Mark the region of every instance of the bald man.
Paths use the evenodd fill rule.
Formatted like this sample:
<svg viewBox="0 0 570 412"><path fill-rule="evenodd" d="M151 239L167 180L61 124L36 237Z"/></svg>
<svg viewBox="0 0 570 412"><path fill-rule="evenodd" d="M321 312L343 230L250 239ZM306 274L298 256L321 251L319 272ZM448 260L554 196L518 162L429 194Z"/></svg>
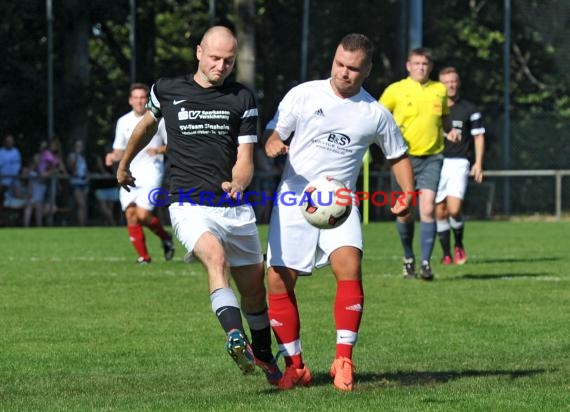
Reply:
<svg viewBox="0 0 570 412"><path fill-rule="evenodd" d="M257 141L258 112L255 99L251 91L241 84L226 80L233 70L237 51L237 40L230 30L222 26L214 26L206 32L196 50L198 67L195 73L173 78L160 78L151 88L148 111L133 133L117 171L117 178L120 185L126 188L135 184L136 176L132 176L129 170L130 161L156 131L158 121L164 117L167 134L167 153L170 161L168 201L172 226L179 240L187 248L186 261L199 260L207 272L211 306L226 334L226 350L244 373L252 373L256 364L262 368L270 384L277 384L282 375L271 352L271 332L267 309L262 253L253 208L237 200L252 180L254 146ZM241 296L241 308L229 282L230 276L234 281ZM251 333L251 345L243 326L241 309Z"/></svg>

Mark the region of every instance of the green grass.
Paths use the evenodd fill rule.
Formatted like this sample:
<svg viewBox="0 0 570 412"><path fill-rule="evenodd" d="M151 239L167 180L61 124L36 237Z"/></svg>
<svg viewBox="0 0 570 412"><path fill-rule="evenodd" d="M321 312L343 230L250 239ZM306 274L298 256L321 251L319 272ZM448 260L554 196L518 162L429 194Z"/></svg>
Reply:
<svg viewBox="0 0 570 412"><path fill-rule="evenodd" d="M154 262L147 266L136 266L125 228L51 229L1 229L0 304L0 411L87 411L96 410L129 411L185 410L216 411L340 410L353 411L569 411L570 387L569 258L568 247L570 223L512 222L469 222L465 230L470 262L462 267L434 265L436 282L404 281L401 277L401 250L394 226L386 222L365 227L366 249L364 259L366 302L359 341L355 351L358 387L351 394L334 391L327 371L334 355L335 330L331 311L335 284L328 268L316 272L312 277L299 279L297 292L301 313L304 356L314 375L313 387L278 393L266 384L261 373L243 377L223 349L224 336L210 308L205 275L199 264L183 264L180 244L174 261L163 262L157 238L147 234ZM438 245L433 259L441 257ZM264 238L267 227L259 228Z"/></svg>

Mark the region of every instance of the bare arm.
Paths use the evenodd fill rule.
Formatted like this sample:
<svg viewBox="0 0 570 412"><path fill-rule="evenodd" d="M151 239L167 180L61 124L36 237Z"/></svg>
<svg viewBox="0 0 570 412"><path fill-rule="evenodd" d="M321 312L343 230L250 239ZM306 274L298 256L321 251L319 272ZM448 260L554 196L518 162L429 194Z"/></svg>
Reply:
<svg viewBox="0 0 570 412"><path fill-rule="evenodd" d="M166 153L166 145L164 145L154 148L149 148L146 150L149 155L153 156Z"/></svg>
<svg viewBox="0 0 570 412"><path fill-rule="evenodd" d="M105 157L105 165L108 167L112 167L114 163L118 163L121 159L123 155L124 151L120 149L115 149L110 153L108 153Z"/></svg>
<svg viewBox="0 0 570 412"><path fill-rule="evenodd" d="M254 150L254 143L243 143L238 146L236 162L232 170L232 182L226 182L228 181L222 183L222 189L229 194L231 198L236 199L239 193L243 194L246 188L251 182L253 176L254 168L253 156Z"/></svg>
<svg viewBox="0 0 570 412"><path fill-rule="evenodd" d="M284 143L279 134L279 133L274 130L268 130L264 136L265 140L265 151L268 157L274 158L280 155L287 154L288 152L288 146Z"/></svg>
<svg viewBox="0 0 570 412"><path fill-rule="evenodd" d="M483 161L485 145L484 136L483 134L480 134L475 136L474 137L475 161L471 169L470 174L474 179L477 183L481 183L483 179Z"/></svg>
<svg viewBox="0 0 570 412"><path fill-rule="evenodd" d="M129 170L130 163L133 159L150 141L156 133L158 127L157 122L150 112L146 112L142 119L137 125L133 131L126 148L120 160L117 171L117 180L119 184L128 191L130 190L127 186L135 186L135 182L136 178L132 176Z"/></svg>
<svg viewBox="0 0 570 412"><path fill-rule="evenodd" d="M406 154L398 158L390 160L392 171L397 182L404 194L391 208L391 212L398 216L404 216L409 213L415 196L414 191L414 178L412 165L410 160Z"/></svg>
<svg viewBox="0 0 570 412"><path fill-rule="evenodd" d="M448 140L452 142L456 142L456 141L460 140L459 134L458 134L457 130L456 130L452 128L452 123L450 117L447 115L443 115L442 118L442 125L444 132L444 137Z"/></svg>

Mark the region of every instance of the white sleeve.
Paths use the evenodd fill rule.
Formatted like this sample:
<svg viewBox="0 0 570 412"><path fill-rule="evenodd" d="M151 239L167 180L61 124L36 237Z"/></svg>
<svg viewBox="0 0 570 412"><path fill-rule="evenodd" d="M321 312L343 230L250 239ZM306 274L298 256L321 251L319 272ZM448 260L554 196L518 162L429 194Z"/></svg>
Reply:
<svg viewBox="0 0 570 412"><path fill-rule="evenodd" d="M405 154L408 148L401 133L401 132L392 115L386 108L381 107L381 114L377 132L378 134L378 139L377 141L386 159L395 159L400 157Z"/></svg>
<svg viewBox="0 0 570 412"><path fill-rule="evenodd" d="M156 95L155 91L155 87L156 83L151 86L149 100L147 104L147 108L153 116L157 122L161 117L162 119L162 114L160 102Z"/></svg>
<svg viewBox="0 0 570 412"><path fill-rule="evenodd" d="M266 125L266 130L274 130L278 132L282 140L286 140L294 132L296 128L300 113L302 112L302 106L303 100L300 86L297 86L289 91L284 97L280 103L276 112L272 120Z"/></svg>
<svg viewBox="0 0 570 412"><path fill-rule="evenodd" d="M160 136L161 140L163 145L167 145L167 135L166 131L164 118L161 118L158 124L157 135Z"/></svg>
<svg viewBox="0 0 570 412"><path fill-rule="evenodd" d="M121 117L117 122L115 133L115 137L112 148L120 150L125 150L130 136L126 136L125 127L126 127L124 117Z"/></svg>

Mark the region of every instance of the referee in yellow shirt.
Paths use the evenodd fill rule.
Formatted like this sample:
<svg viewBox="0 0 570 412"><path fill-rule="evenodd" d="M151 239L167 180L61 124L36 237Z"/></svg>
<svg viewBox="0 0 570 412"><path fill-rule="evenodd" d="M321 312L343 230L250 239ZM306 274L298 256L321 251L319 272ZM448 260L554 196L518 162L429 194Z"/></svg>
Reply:
<svg viewBox="0 0 570 412"><path fill-rule="evenodd" d="M419 202L421 258L421 278L430 282L434 277L430 263L436 235L435 208L435 198L438 186L443 159L444 138L455 141L457 134L446 121L448 111L446 89L442 83L430 80L429 76L434 66L428 49L418 48L410 51L406 64L409 77L388 86L378 101L392 112L408 147L408 154L412 162L415 177L416 189L420 191ZM414 224L414 214L410 213L405 216L397 218L397 227L404 250L404 263L403 272L406 279L416 279L415 258L413 250ZM394 190L401 190L393 180ZM450 132L444 137L444 128Z"/></svg>

